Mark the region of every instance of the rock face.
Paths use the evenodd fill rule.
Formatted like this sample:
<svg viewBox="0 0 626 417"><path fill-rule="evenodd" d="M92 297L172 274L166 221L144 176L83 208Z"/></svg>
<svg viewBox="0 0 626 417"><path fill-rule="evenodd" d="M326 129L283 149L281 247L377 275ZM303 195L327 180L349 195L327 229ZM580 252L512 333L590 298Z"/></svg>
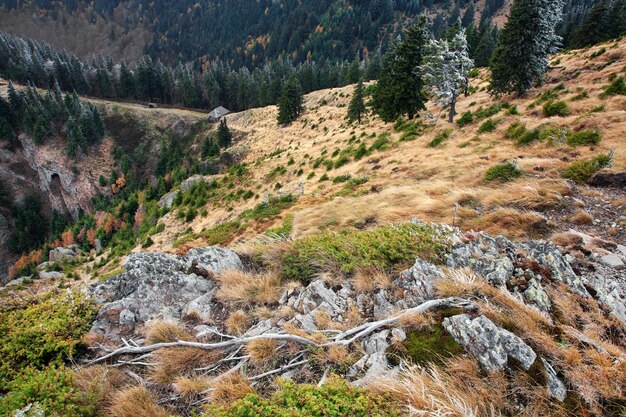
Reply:
<svg viewBox="0 0 626 417"><path fill-rule="evenodd" d="M49 253L49 262L55 262L62 261L74 259L77 255L72 249L68 248L58 247L59 248L52 249Z"/></svg>
<svg viewBox="0 0 626 417"><path fill-rule="evenodd" d="M524 369L529 370L537 358L536 353L519 337L508 331L498 327L490 320L482 315L474 318L466 314L461 314L444 319L443 326L453 337L457 342L478 359L482 366L489 371L495 371L503 369L507 364L510 357L516 359Z"/></svg>
<svg viewBox="0 0 626 417"><path fill-rule="evenodd" d="M242 263L238 255L228 249L218 248L192 249L186 256L154 253L131 254L125 265L126 272L111 278L105 282L93 285L88 290L98 303L104 304L100 310L92 327L93 332L103 334L112 339L120 337L137 335L147 321L155 319L172 319L177 320L193 312L206 320L211 317L212 296L217 284L209 278L214 273L230 269L242 269Z"/></svg>
<svg viewBox="0 0 626 417"><path fill-rule="evenodd" d="M590 181L590 185L598 187L613 187L622 188L626 187L626 172L621 172L617 173L606 171L600 171L592 177Z"/></svg>

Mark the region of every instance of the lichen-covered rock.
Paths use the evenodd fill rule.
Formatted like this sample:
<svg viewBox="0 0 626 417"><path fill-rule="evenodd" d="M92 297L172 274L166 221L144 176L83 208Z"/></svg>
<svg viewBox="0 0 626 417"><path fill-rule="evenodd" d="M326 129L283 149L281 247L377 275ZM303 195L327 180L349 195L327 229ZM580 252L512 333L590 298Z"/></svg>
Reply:
<svg viewBox="0 0 626 417"><path fill-rule="evenodd" d="M563 402L567 395L567 389L564 384L560 379L557 374L555 369L543 358L541 358L542 363L544 367L546 376L547 384L547 389L550 396L556 399L561 402Z"/></svg>
<svg viewBox="0 0 626 417"><path fill-rule="evenodd" d="M68 248L59 247L52 249L49 253L49 262L55 262L74 259L77 255L76 252Z"/></svg>
<svg viewBox="0 0 626 417"><path fill-rule="evenodd" d="M126 272L94 285L89 288L90 293L98 303L103 304L92 327L93 332L103 334L112 339L136 334L146 322L155 319L168 319L177 320L188 314L195 313L203 319L210 319L213 305L213 293L217 284L208 278L213 273L231 269L242 269L242 263L238 256L230 250L221 248L194 249L186 256L158 253L146 253L130 254L125 265Z"/></svg>
<svg viewBox="0 0 626 417"><path fill-rule="evenodd" d="M501 370L507 365L509 357L516 359L524 369L528 370L536 360L537 355L522 339L510 332L497 326L490 320L484 316L473 318L465 313L444 319L443 326L461 346L475 357L486 370L491 371Z"/></svg>
<svg viewBox="0 0 626 417"><path fill-rule="evenodd" d="M434 294L434 290L433 285L435 281L444 277L441 268L418 258L415 263L410 269L403 271L398 279L394 280L393 284L394 288L400 288L403 292L402 300L408 305L416 305L433 298Z"/></svg>
<svg viewBox="0 0 626 417"><path fill-rule="evenodd" d="M350 295L351 291L347 284L342 287L343 292L335 292L322 280L316 280L311 283L305 288L300 290L298 294L291 296L286 304L302 314L309 314L319 308L334 316L343 313L348 308L347 299Z"/></svg>
<svg viewBox="0 0 626 417"><path fill-rule="evenodd" d="M159 203L158 202L160 208L162 208L171 209L176 198L179 192L178 190L174 190L165 194L160 198Z"/></svg>

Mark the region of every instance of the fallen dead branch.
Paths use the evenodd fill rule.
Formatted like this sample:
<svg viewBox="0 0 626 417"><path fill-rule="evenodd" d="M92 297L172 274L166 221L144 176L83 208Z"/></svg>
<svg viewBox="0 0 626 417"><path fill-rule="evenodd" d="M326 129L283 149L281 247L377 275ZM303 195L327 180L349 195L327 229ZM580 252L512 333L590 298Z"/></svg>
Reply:
<svg viewBox="0 0 626 417"><path fill-rule="evenodd" d="M379 329L398 325L404 317L418 313L423 313L434 309L455 307L456 308L467 308L475 306L471 301L456 297L447 298L427 301L413 308L405 310L393 317L364 324L340 333L333 337L330 342L319 344L305 337L287 333L268 333L255 336L241 337L219 334L228 340L212 343L205 343L179 340L174 342L165 342L142 346L124 341L125 345L89 362L90 365L106 361L115 357L125 355L145 355L163 348L189 347L204 350L227 350L231 348L238 348L251 342L261 340L268 340L290 342L313 348L324 348L336 345L346 346L370 335ZM280 369L265 373L269 376L280 371ZM132 364L134 361L123 361L124 364ZM260 379L261 375L252 378Z"/></svg>

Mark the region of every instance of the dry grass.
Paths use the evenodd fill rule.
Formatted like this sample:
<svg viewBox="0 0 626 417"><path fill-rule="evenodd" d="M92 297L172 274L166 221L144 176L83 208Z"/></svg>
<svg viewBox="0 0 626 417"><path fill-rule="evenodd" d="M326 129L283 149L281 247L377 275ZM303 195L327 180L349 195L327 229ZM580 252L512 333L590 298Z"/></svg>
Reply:
<svg viewBox="0 0 626 417"><path fill-rule="evenodd" d="M160 417L168 417L170 414L162 407L157 404L152 396L144 386L137 386L118 392L114 397L108 411L112 417L137 417L141 416Z"/></svg>
<svg viewBox="0 0 626 417"><path fill-rule="evenodd" d="M345 369L355 363L359 358L354 352L350 352L348 347L340 345L333 345L326 349L320 349L315 354L316 361L322 366L333 366L343 368Z"/></svg>
<svg viewBox="0 0 626 417"><path fill-rule="evenodd" d="M181 399L188 400L196 397L205 391L210 387L211 380L205 377L177 377L172 386L175 392L180 395Z"/></svg>
<svg viewBox="0 0 626 417"><path fill-rule="evenodd" d="M415 367L410 368L401 373L397 378L378 378L368 382L368 387L379 394L389 394L406 406L412 416L484 417L489 416L500 416L500 411L505 409L504 398L500 395L499 388L507 386L506 377L500 373L491 373L488 378L480 378L480 368L475 360L463 358L454 358L441 368L434 366L425 368Z"/></svg>
<svg viewBox="0 0 626 417"><path fill-rule="evenodd" d="M154 353L155 359L155 366L151 367L150 380L163 384L169 384L175 382L179 376L186 376L193 375L195 369L208 366L218 361L221 357L220 351L207 351L199 349L187 347L177 347L173 348L160 349Z"/></svg>
<svg viewBox="0 0 626 417"><path fill-rule="evenodd" d="M248 304L252 303L267 304L277 302L282 294L284 288L281 281L280 275L271 271L260 274L251 274L235 270L221 272L217 278L221 285L216 294L221 301L240 304Z"/></svg>
<svg viewBox="0 0 626 417"><path fill-rule="evenodd" d="M351 281L354 287L357 292L368 292L380 289L387 289L391 287L391 277L382 270L375 268L358 268L351 278Z"/></svg>
<svg viewBox="0 0 626 417"><path fill-rule="evenodd" d="M179 340L190 341L194 338L177 322L161 320L154 320L146 324L146 343L151 344L169 342L174 342Z"/></svg>
<svg viewBox="0 0 626 417"><path fill-rule="evenodd" d="M254 392L247 378L237 373L231 373L219 377L211 381L209 387L209 392L208 396L212 405L219 406L226 406Z"/></svg>
<svg viewBox="0 0 626 417"><path fill-rule="evenodd" d="M241 310L236 310L229 315L225 322L226 329L230 334L241 335L245 333L249 329L251 325L251 320L249 316L245 311Z"/></svg>
<svg viewBox="0 0 626 417"><path fill-rule="evenodd" d="M560 246L567 249L571 249L575 247L583 244L584 242L582 237L578 235L573 233L566 232L564 233L557 233L553 235L550 239L555 245Z"/></svg>
<svg viewBox="0 0 626 417"><path fill-rule="evenodd" d="M585 225L590 224L593 222L593 218L590 214L586 212L581 210L578 210L571 216L570 221L573 223L577 225Z"/></svg>
<svg viewBox="0 0 626 417"><path fill-rule="evenodd" d="M125 386L129 385L130 381L128 377L118 369L109 367L105 365L95 365L74 370L73 373L73 384L78 391L88 396L91 403L96 404L98 409L105 409L112 405L112 399L114 394Z"/></svg>
<svg viewBox="0 0 626 417"><path fill-rule="evenodd" d="M262 366L266 365L275 358L278 348L278 342L268 339L258 339L247 343L245 346L245 350L251 357L251 363Z"/></svg>
<svg viewBox="0 0 626 417"><path fill-rule="evenodd" d="M321 310L316 311L314 318L316 326L320 329L329 330L327 329L334 330L347 330L347 328L344 324L333 321L329 313L325 311L320 309Z"/></svg>

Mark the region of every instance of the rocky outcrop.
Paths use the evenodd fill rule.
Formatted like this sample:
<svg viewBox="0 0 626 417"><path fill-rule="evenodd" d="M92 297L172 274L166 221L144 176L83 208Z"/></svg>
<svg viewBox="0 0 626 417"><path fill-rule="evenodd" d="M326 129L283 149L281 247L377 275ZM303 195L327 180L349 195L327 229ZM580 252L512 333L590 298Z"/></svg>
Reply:
<svg viewBox="0 0 626 417"><path fill-rule="evenodd" d="M221 248L191 249L186 256L158 253L145 253L131 254L124 266L127 271L102 283L91 286L89 292L99 304L103 304L92 326L92 331L105 335L111 339L127 336L136 336L146 322L155 319L167 319L178 320L193 312L205 320L210 320L214 304L212 298L217 283L209 278L215 273L230 269L242 269L242 263L238 255L230 250Z"/></svg>
<svg viewBox="0 0 626 417"><path fill-rule="evenodd" d="M594 175L590 180L590 185L597 187L611 187L622 188L626 187L626 172L612 172L604 170Z"/></svg>
<svg viewBox="0 0 626 417"><path fill-rule="evenodd" d="M49 253L49 262L56 262L74 259L77 255L75 251L69 248L60 247L52 249Z"/></svg>
<svg viewBox="0 0 626 417"><path fill-rule="evenodd" d="M482 315L474 318L466 314L462 314L443 319L443 326L461 346L477 358L481 365L488 371L495 371L503 369L508 363L509 357L516 359L524 369L528 370L536 360L537 355L522 339L510 332L497 326L490 320Z"/></svg>

